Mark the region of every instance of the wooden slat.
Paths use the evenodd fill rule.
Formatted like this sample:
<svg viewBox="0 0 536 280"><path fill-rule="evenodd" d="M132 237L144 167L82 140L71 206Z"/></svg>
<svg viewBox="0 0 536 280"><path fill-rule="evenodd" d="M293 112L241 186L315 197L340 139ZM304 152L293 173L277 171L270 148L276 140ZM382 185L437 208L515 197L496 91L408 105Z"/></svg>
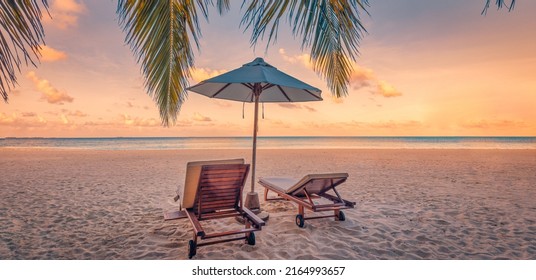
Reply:
<svg viewBox="0 0 536 280"><path fill-rule="evenodd" d="M202 175L202 176L220 174L242 174L246 173L246 170L242 168L240 169L233 169L229 168L223 169L212 169L208 168L210 169L205 169L205 171Z"/></svg>
<svg viewBox="0 0 536 280"><path fill-rule="evenodd" d="M219 188L231 187L239 189L241 188L241 181L239 180L234 180L232 181L214 181L200 182L199 185L200 188L216 188L221 187Z"/></svg>
<svg viewBox="0 0 536 280"><path fill-rule="evenodd" d="M200 183L199 186L200 189L227 189L231 188L234 189L241 190L241 182L237 181L233 181L235 182L208 182Z"/></svg>
<svg viewBox="0 0 536 280"><path fill-rule="evenodd" d="M203 192L199 194L198 198L201 199L213 197L223 197L227 196L228 197L233 196L238 196L240 193L241 192L234 189L227 190L223 189L225 190L217 190L203 191Z"/></svg>
<svg viewBox="0 0 536 280"><path fill-rule="evenodd" d="M232 173L226 172L228 173L212 173L204 174L200 177L203 179L210 179L229 178L238 178L243 177L245 172L240 172Z"/></svg>
<svg viewBox="0 0 536 280"><path fill-rule="evenodd" d="M236 198L238 194L228 194L230 195L220 196L204 196L201 198L203 203L215 201L222 200L230 200L228 199L236 200Z"/></svg>
<svg viewBox="0 0 536 280"><path fill-rule="evenodd" d="M209 214L216 216L218 213L218 212L226 210L236 210L236 208L234 207L228 207L222 208L224 207L220 207L216 208L203 208L202 213L202 215L203 217Z"/></svg>
<svg viewBox="0 0 536 280"><path fill-rule="evenodd" d="M203 219L200 220L213 219L220 218L231 217L240 215L240 213L234 209L230 209L228 210L222 210L217 212L209 213L204 213L203 215Z"/></svg>
<svg viewBox="0 0 536 280"><path fill-rule="evenodd" d="M236 207L236 205L234 204L223 205L219 204L221 205L208 205L205 207L203 207L203 211L206 212L208 211L213 212L230 209L235 209Z"/></svg>
<svg viewBox="0 0 536 280"><path fill-rule="evenodd" d="M236 205L236 201L234 200L227 200L223 201L215 201L204 203L202 204L203 208L220 208L235 207Z"/></svg>

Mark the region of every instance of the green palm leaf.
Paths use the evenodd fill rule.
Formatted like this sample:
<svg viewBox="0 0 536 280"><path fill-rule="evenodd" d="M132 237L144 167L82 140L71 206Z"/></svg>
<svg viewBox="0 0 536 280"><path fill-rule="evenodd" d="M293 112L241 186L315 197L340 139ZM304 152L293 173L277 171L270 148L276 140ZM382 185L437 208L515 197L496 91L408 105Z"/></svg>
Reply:
<svg viewBox="0 0 536 280"><path fill-rule="evenodd" d="M119 15L119 22L126 34L126 41L130 46L142 66L142 70L145 77L145 87L158 105L163 125L169 125L170 121L174 122L186 95L187 80L190 75L190 69L193 65L193 55L188 33L188 27L193 31L193 37L197 45L199 30L197 23L197 13L191 1L141 1L119 0L117 11Z"/></svg>
<svg viewBox="0 0 536 280"><path fill-rule="evenodd" d="M264 38L265 33L269 29L268 44L277 40L277 32L281 19L286 18L292 29L294 35L302 37L302 48L310 48L310 57L315 71L327 80L328 86L334 95L338 97L347 95L349 80L353 70L352 62L357 59L359 43L366 31L360 19L362 13L368 13L366 9L369 4L367 0L356 1L334 0L286 0L282 1L252 1L247 8L242 23L247 27L252 29L251 43L256 44L259 39Z"/></svg>
<svg viewBox="0 0 536 280"><path fill-rule="evenodd" d="M9 0L0 2L0 94L6 103L8 99L7 91L17 84L17 79L16 75L20 70L23 59L26 64L30 63L35 66L34 59L39 59L40 55L40 44L44 43L44 31L41 22L42 15L40 4L35 0ZM42 6L48 10L48 5L46 0L41 0Z"/></svg>

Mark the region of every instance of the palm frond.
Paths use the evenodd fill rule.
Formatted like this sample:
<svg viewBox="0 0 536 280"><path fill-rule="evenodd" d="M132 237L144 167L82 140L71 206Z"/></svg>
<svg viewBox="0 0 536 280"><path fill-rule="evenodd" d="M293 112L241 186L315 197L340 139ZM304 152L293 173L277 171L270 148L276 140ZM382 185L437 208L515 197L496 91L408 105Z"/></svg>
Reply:
<svg viewBox="0 0 536 280"><path fill-rule="evenodd" d="M302 38L302 49L310 48L310 57L314 70L327 81L328 86L333 94L338 97L347 95L349 80L353 70L352 61L356 61L360 42L366 32L360 18L361 13L368 14L367 9L369 5L367 0L356 1L336 0L308 0L260 1L254 0L247 6L242 22L246 29L252 28L251 44L255 45L259 39L263 39L267 29L269 33L267 40L268 44L277 40L277 32L280 21L286 17L294 35Z"/></svg>
<svg viewBox="0 0 536 280"><path fill-rule="evenodd" d="M500 8L507 7L508 9L508 11L512 11L515 5L515 0L510 0L510 4L508 5L506 0L495 0L495 4L497 7L497 9L502 9ZM486 0L486 3L484 8L481 14L486 14L486 13L490 6L491 0Z"/></svg>
<svg viewBox="0 0 536 280"><path fill-rule="evenodd" d="M40 54L41 44L44 44L44 31L41 22L42 15L41 6L48 12L48 5L47 0L41 0L41 5L35 0L10 0L6 1L0 1L0 94L6 103L8 100L8 91L17 84L17 72L19 72L23 59L27 66L30 63L35 66L35 60L39 60Z"/></svg>
<svg viewBox="0 0 536 280"><path fill-rule="evenodd" d="M130 46L141 66L145 79L145 86L149 94L158 106L163 126L167 126L171 123L175 123L177 116L186 97L186 90L194 61L190 36L193 38L194 43L198 48L200 32L195 1L180 1L176 0L158 1L118 0L117 12L119 19L119 23L126 35L125 40ZM206 15L206 1L197 0L197 4L205 17Z"/></svg>

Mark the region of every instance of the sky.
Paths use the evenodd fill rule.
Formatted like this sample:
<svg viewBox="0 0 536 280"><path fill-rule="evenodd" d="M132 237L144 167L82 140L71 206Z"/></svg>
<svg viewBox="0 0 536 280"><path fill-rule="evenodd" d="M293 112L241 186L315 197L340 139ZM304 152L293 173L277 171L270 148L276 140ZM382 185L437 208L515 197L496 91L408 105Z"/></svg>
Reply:
<svg viewBox="0 0 536 280"><path fill-rule="evenodd" d="M332 97L325 81L312 70L308 61L308 49L301 50L301 42L292 36L288 25L281 23L278 40L267 48L264 41L254 47L250 45L250 31L240 26L240 1L232 1L232 10L220 17L214 9L209 11L209 21L201 20L202 37L195 58L195 68L190 85L239 67L257 57L261 57L280 70L322 90L323 102L265 104L264 117L259 119L259 136L536 136L536 16L536 1L518 0L513 11L490 9L486 15L481 15L485 0L422 1L412 0L371 1L370 15L361 15L367 32L359 47L360 55L355 65L347 97L338 99ZM117 22L116 1L49 0L52 19L46 17L44 23L46 44L38 67L23 67L18 77L18 86L9 92L9 103L0 103L0 137L126 137L149 136L153 137L228 136L251 136L253 127L253 104L213 99L190 92L175 125L162 127L157 107L144 88L140 66L124 40L125 36Z"/></svg>

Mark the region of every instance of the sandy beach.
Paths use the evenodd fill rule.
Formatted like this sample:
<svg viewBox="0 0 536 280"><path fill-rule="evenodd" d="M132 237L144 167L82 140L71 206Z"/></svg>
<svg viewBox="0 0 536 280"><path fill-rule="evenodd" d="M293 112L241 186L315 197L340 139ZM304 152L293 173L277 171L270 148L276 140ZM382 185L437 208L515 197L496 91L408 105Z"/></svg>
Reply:
<svg viewBox="0 0 536 280"><path fill-rule="evenodd" d="M258 233L256 246L233 242L199 248L195 259L536 259L536 150L258 150L257 176L301 176L307 173L346 172L351 176L339 189L344 198L358 202L356 208L345 211L346 221L340 222L330 219L308 220L304 229L295 225L296 206L289 201L261 202L261 207L271 215L266 227ZM186 163L190 161L241 157L250 162L250 150L192 150L116 151L33 149L0 149L0 259L187 259L187 243L193 231L187 219L164 221L162 213L179 208L173 200L177 186L183 183ZM241 227L233 218L206 222L206 229L220 229ZM257 191L262 194L262 188L257 184Z"/></svg>

